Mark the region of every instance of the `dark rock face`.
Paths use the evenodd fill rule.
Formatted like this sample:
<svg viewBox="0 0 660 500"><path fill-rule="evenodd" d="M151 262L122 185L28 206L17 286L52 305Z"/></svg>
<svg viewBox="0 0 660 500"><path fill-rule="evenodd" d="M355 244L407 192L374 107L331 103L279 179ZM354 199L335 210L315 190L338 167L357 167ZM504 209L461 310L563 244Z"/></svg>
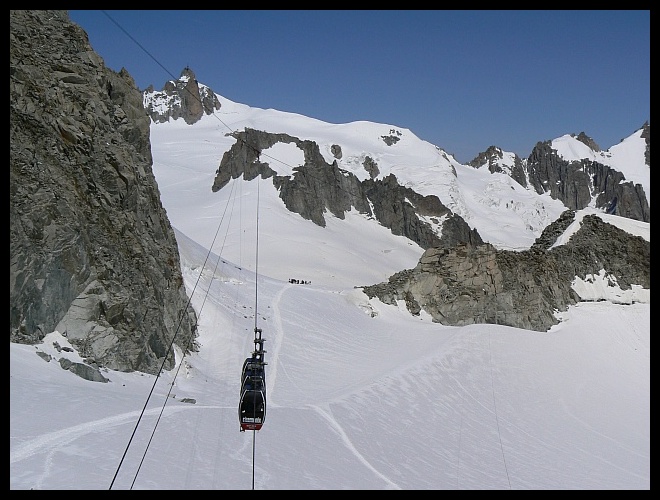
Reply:
<svg viewBox="0 0 660 500"><path fill-rule="evenodd" d="M396 273L385 283L361 287L370 298L377 297L384 303L395 305L398 300L404 300L411 314L418 315L422 309L432 316L433 321L446 325L461 326L477 323L501 324L536 331L546 331L558 321L553 312L562 311L581 300L571 286L575 275L584 280L589 274L597 275L602 268L623 289L630 289L633 283L650 289L650 242L627 233L593 215L585 216L579 229L567 244L551 248L557 238L574 219L574 213L568 210L554 223L548 227L530 250L520 252L497 250L491 245L458 245L452 248L428 248L415 268Z"/></svg>
<svg viewBox="0 0 660 500"><path fill-rule="evenodd" d="M164 359L166 370L173 366L172 338L183 350L190 350L197 322L184 288L175 236L162 205L153 172L149 135L150 119L142 104L142 95L128 73L109 70L90 46L85 31L70 21L65 11L10 11L10 342L37 343L50 331L61 330L90 362L115 370L157 373Z"/></svg>
<svg viewBox="0 0 660 500"><path fill-rule="evenodd" d="M368 172L371 179L375 179L380 173L377 163L370 157L367 155L363 163L364 169Z"/></svg>
<svg viewBox="0 0 660 500"><path fill-rule="evenodd" d="M336 159L340 159L343 157L343 153L341 148L342 147L336 144L331 145L331 152Z"/></svg>
<svg viewBox="0 0 660 500"><path fill-rule="evenodd" d="M624 181L625 177L621 172L595 161L584 160L569 162L559 157L551 147L551 141L538 142L527 160L527 169L530 184L538 194L549 192L552 198L558 199L570 210L580 210L588 206L594 196L596 199L596 207L603 209L612 214L645 222L650 222L650 209L642 185ZM584 137L583 142L590 144Z"/></svg>
<svg viewBox="0 0 660 500"><path fill-rule="evenodd" d="M571 210L567 210L561 214L558 219L544 229L541 235L539 236L529 250L541 251L544 252L550 249L551 246L556 242L558 237L562 235L573 222L575 218L575 212Z"/></svg>
<svg viewBox="0 0 660 500"><path fill-rule="evenodd" d="M220 109L221 105L215 93L208 87L199 85L194 73L190 68L185 67L177 81L168 81L160 92L154 92L151 85L144 93L144 105L154 123L161 123L182 118L188 125L193 124L200 120L202 116L211 114L216 110Z"/></svg>
<svg viewBox="0 0 660 500"><path fill-rule="evenodd" d="M354 208L361 213L374 217L394 234L405 236L425 248L432 246L452 246L458 243L479 244L484 243L477 231L470 228L464 220L444 206L435 195L423 196L409 188L400 185L393 174L381 179L373 179L378 173L378 164L368 156L365 160L365 168L370 175L369 179L361 182L353 173L339 168L335 160L331 165L325 161L316 143L284 134L276 134L251 129L231 134L238 141L224 154L211 189L216 193L230 181L243 175L247 181L261 175L263 179L273 177L273 182L287 208L322 227L327 225L323 213L327 210L336 217L343 220L346 212ZM304 153L304 165L296 167L292 176L278 176L268 163L260 160L261 152L279 142L296 144ZM438 225L444 216L440 239L429 223L424 221L422 217L434 217ZM336 155L342 152L338 146L332 152Z"/></svg>
<svg viewBox="0 0 660 500"><path fill-rule="evenodd" d="M389 135L385 136L380 136L383 140L388 146L392 146L392 145L397 143L400 140L401 132L395 129L391 129Z"/></svg>
<svg viewBox="0 0 660 500"><path fill-rule="evenodd" d="M645 139L646 146L645 149L645 164L650 167L650 124L647 122L645 122L642 129L641 137Z"/></svg>
<svg viewBox="0 0 660 500"><path fill-rule="evenodd" d="M608 213L645 222L650 222L650 209L646 195L641 185L627 182L623 174L612 167L587 159L569 162L560 157L551 146L551 141L538 142L527 160L523 161L516 154L513 166L505 165L503 151L495 146L491 146L468 164L476 169L486 166L491 173L506 173L523 187L530 187L538 194L549 193L552 198L560 200L570 210L581 210L595 200L595 206L604 210ZM650 167L650 126L647 121L641 129L641 137L646 140L645 161ZM595 152L601 151L600 147L582 131L575 138Z"/></svg>
<svg viewBox="0 0 660 500"><path fill-rule="evenodd" d="M586 145L592 150L596 152L600 151L601 150L597 143L590 137L585 134L584 132L580 132L577 136L573 136L578 140Z"/></svg>
<svg viewBox="0 0 660 500"><path fill-rule="evenodd" d="M505 171L502 167L501 162L503 158L503 151L499 148L495 146L490 146L486 151L480 154L467 164L475 168L480 168L487 165L488 170L492 173L506 173L522 186L527 188L527 183L524 165L522 161L516 154L514 158L514 165L509 171Z"/></svg>

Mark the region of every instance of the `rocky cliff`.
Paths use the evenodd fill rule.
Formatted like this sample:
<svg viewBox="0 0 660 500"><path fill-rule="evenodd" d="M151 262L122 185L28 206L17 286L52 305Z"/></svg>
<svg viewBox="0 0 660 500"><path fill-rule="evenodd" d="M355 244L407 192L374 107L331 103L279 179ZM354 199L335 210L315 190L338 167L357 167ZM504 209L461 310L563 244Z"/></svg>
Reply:
<svg viewBox="0 0 660 500"><path fill-rule="evenodd" d="M595 207L603 209L608 213L645 222L650 222L650 208L641 185L627 181L622 173L604 164L586 159L569 162L558 157L551 148L549 141L537 143L528 159L527 169L530 183L538 194L549 192L552 197L561 201L568 209L579 210L588 206L595 197Z"/></svg>
<svg viewBox="0 0 660 500"><path fill-rule="evenodd" d="M404 301L408 310L416 316L423 310L436 322L446 325L462 326L477 323L493 323L544 332L559 321L555 314L582 300L572 287L575 276L586 281L604 270L609 282L626 290L635 285L650 289L650 242L625 232L594 215L588 215L583 218L579 229L565 245L553 246L557 238L574 221L575 212L568 210L545 230L529 250L520 252L497 250L490 244L476 245L458 245L452 248L430 248L425 251L415 268L397 273L389 278L388 282L361 287L370 298L377 297L384 303L396 305L398 301Z"/></svg>
<svg viewBox="0 0 660 500"><path fill-rule="evenodd" d="M66 11L10 11L10 342L35 343L57 328L74 344L90 366L157 373L164 361L166 370L173 366L172 342L185 350L193 348L196 320L183 285L176 239L160 200L158 187L153 174L149 135L150 119L143 105L142 95L125 69L118 73L109 69L91 47L85 32L69 20Z"/></svg>
<svg viewBox="0 0 660 500"><path fill-rule="evenodd" d="M504 153L499 147L491 146L468 164L476 168L487 167L491 173L500 172L507 174L524 187L532 189L538 194L548 193L552 198L560 200L569 210L580 210L592 204L608 213L645 222L650 222L650 209L646 194L640 184L636 184L626 179L623 173L598 161L583 159L576 161L566 161L552 147L551 141L543 141L537 143L527 159L523 160L516 155L512 166L507 166L503 158ZM640 130L646 145L644 155L645 163L650 167L650 125L647 121ZM572 136L587 146L594 152L601 152L600 147L583 132Z"/></svg>
<svg viewBox="0 0 660 500"><path fill-rule="evenodd" d="M276 134L250 129L232 133L237 142L224 155L217 170L212 188L214 192L225 186L230 179L242 176L248 181L259 175L263 178L272 178L287 209L325 228L324 211L328 211L341 220L345 219L345 213L353 208L375 219L394 234L404 236L417 243L423 248L452 246L458 243L481 244L482 240L477 231L470 228L460 216L454 214L441 203L437 196L423 196L411 189L400 185L393 173L382 179L374 179L378 166L371 157L366 157L363 166L371 177L361 182L353 173L338 167L336 160L331 164L326 162L320 152L318 144L285 134ZM304 165L295 168L292 176L278 176L268 163L260 161L260 153L278 143L293 143L304 152ZM341 146L333 145L336 156L341 157ZM422 218L427 216L441 229L432 226Z"/></svg>

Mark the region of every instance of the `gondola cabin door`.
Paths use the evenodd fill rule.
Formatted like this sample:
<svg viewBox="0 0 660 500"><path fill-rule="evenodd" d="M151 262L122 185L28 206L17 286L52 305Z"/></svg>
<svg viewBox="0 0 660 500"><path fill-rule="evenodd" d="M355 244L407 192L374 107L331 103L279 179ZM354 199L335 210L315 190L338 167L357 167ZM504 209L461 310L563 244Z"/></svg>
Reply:
<svg viewBox="0 0 660 500"><path fill-rule="evenodd" d="M255 390L246 390L242 395L239 408L239 414L241 429L241 431L250 430L260 430L265 420L266 401L263 391Z"/></svg>

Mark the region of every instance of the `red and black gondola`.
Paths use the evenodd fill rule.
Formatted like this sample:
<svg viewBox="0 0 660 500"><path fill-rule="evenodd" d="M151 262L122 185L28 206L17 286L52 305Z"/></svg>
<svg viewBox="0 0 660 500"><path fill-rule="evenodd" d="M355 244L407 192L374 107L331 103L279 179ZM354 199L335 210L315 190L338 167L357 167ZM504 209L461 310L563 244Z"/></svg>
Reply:
<svg viewBox="0 0 660 500"><path fill-rule="evenodd" d="M242 369L240 397L238 412L241 432L248 430L260 430L265 422L266 412L266 391L265 368L266 363L263 358L264 351L263 346L264 341L261 337L261 329L255 329L255 349L250 357L245 360Z"/></svg>

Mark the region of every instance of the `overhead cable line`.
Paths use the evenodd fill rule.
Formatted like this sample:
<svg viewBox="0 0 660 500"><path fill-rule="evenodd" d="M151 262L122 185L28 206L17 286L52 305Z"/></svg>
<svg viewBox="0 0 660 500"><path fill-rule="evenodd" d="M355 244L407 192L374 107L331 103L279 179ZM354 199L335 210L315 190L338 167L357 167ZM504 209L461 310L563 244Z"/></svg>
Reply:
<svg viewBox="0 0 660 500"><path fill-rule="evenodd" d="M173 349L174 342L180 329L183 320L190 305L215 242L221 225L224 218L223 214L204 262L185 309L182 314L158 373L137 422L112 481L110 488L111 490L123 462L152 395L159 377L164 368L167 357ZM261 331L258 327L258 234L259 212L259 183L257 183L256 245L255 266L255 325L254 329L255 335L255 350L253 357L257 352L262 368L266 364L263 360L263 340L261 336ZM164 402L139 466L132 483L131 488L134 484L156 430L177 376L186 354L183 348L182 358L173 378L170 389ZM264 153L246 141L234 130L230 127L217 115L213 113L214 117L228 129L235 138L259 156L263 156L279 162L293 169L296 168L284 161ZM108 18L168 74L175 81L176 77L156 58L129 33L105 11L101 11ZM253 432L253 467L252 489L254 489L254 479L255 433ZM190 95L201 103L200 95L195 95L187 88ZM195 325L184 347L190 342L197 325ZM348 194L352 193L338 186L335 188ZM318 180L323 180L310 172L309 176ZM209 284L202 306L205 302L210 288ZM265 409L265 392L264 394L264 411ZM216 263L216 269L221 256ZM387 211L385 207L380 208Z"/></svg>
<svg viewBox="0 0 660 500"><path fill-rule="evenodd" d="M135 426L125 450L113 478L109 489L112 489L114 483L132 442L155 388L161 373L163 372L168 356L172 352L174 343L179 332L184 318L185 318L195 292L202 276L216 240L221 226L226 214L227 206L225 206L225 210L219 223L201 269L187 303L182 313L178 324L174 334L171 340L155 379ZM167 403L167 398L166 396L162 409L144 453L142 460L135 475L133 482L134 483L148 449L161 416ZM183 345L182 352L182 357L179 368L183 362L186 350L198 325L196 323L191 330L190 336ZM219 256L216 262L216 269L221 257ZM176 379L176 373L172 382ZM207 288L206 296L209 290ZM172 390L171 387L168 396ZM178 368L176 372L178 375Z"/></svg>
<svg viewBox="0 0 660 500"><path fill-rule="evenodd" d="M155 424L139 465L130 488L132 489L139 473L157 428L173 389L175 381L185 358L185 352L187 347L191 345L193 335L195 330L192 329L188 338L183 344L182 357L176 370L160 411L159 415ZM220 253L216 261L211 277L198 313L198 317L201 316L203 308L205 304L219 264L221 260L221 254L226 240L229 227L228 223ZM207 261L213 247L219 231L226 214L227 208L229 204L227 204L221 219L206 259L201 268L198 278L191 294L191 299L200 280L204 270ZM170 346L170 350L173 346L174 340L178 332L178 327ZM231 200L234 186L232 185L229 198ZM164 365L164 363L161 367L161 371ZM230 218L231 221L231 213Z"/></svg>
<svg viewBox="0 0 660 500"><path fill-rule="evenodd" d="M174 342L180 329L182 321L191 302L207 263L226 213L227 207L232 197L234 185L233 185L222 217L219 223L214 237L196 282L171 341L160 368L137 422L112 481L110 490L114 484L115 480L138 428L159 377L163 370L168 356L173 348ZM182 350L182 358L175 373L169 390L162 406L161 411L154 427L131 485L132 488L143 463L163 413L177 376L186 354L186 347L191 341L195 330L194 327ZM262 346L261 331L257 326L258 314L257 308L258 304L258 247L259 187L258 185L257 206L257 232L255 274L255 345ZM107 12L102 11L109 19L175 80L175 76L153 56L118 23L107 13ZM200 315L207 298L212 281L211 279L198 315ZM252 486L254 490L254 435L253 438L253 477ZM235 132L215 114L214 115L228 130ZM197 99L201 102L199 95L194 95L190 90L186 89L192 97ZM259 154L262 153L244 141L242 142ZM221 258L222 249L214 270L213 276ZM265 352L261 347L259 357ZM257 342L257 333L260 337ZM229 227L228 222L227 231Z"/></svg>
<svg viewBox="0 0 660 500"><path fill-rule="evenodd" d="M234 130L227 124L214 112L212 114L231 134L237 140L257 154L278 162L288 167L292 170L297 167L263 152L245 140L237 134L238 130ZM175 82L178 78L162 64L142 45L111 17L106 11L101 11L133 41L173 79ZM307 176L320 182L325 180L308 170ZM381 206L380 209L393 215L397 215L396 211L392 210L385 206ZM349 195L354 194L351 192L338 185L334 188ZM194 98L201 102L199 95L194 95L186 86L185 90Z"/></svg>

